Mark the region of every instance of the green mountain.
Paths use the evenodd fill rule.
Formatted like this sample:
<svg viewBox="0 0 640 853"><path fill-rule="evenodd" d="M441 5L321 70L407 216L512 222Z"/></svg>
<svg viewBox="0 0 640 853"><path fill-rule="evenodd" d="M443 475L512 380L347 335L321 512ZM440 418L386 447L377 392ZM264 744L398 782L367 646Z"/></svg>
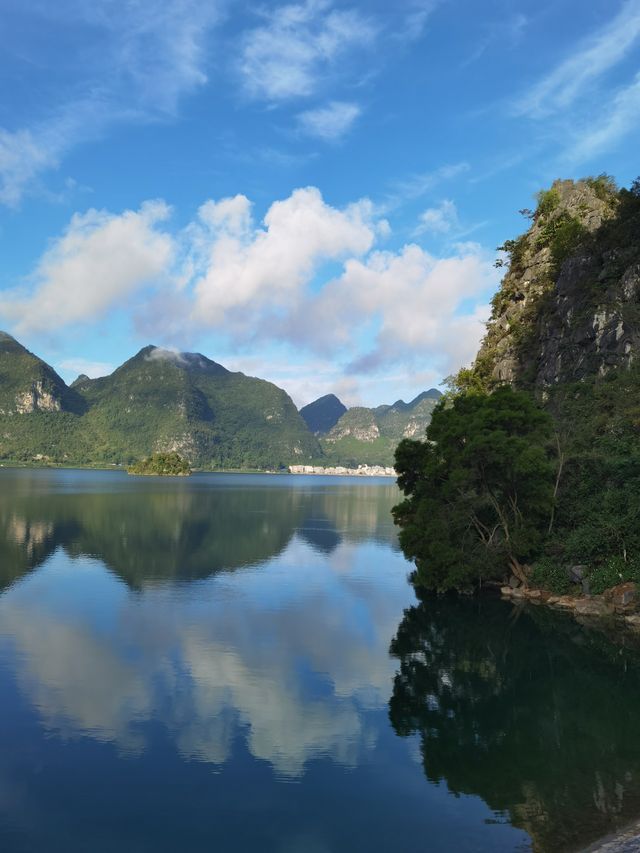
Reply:
<svg viewBox="0 0 640 853"><path fill-rule="evenodd" d="M399 400L390 405L381 405L375 408L353 407L347 410L337 422L320 440L325 455L330 464L352 467L362 464L392 466L394 458L395 448L403 438L422 438L430 421L432 412L442 395L437 389L429 389L408 403Z"/></svg>
<svg viewBox="0 0 640 853"><path fill-rule="evenodd" d="M193 465L210 468L271 468L316 458L322 452L286 392L268 382L230 371L200 354L172 352L148 345L109 376L94 380L80 376L70 389L53 370L5 334L0 341L0 457L27 460L41 458L68 463L127 464L155 453L177 451Z"/></svg>
<svg viewBox="0 0 640 853"><path fill-rule="evenodd" d="M300 414L310 430L316 435L326 433L335 425L343 414L347 412L347 407L333 394L327 394L300 409Z"/></svg>
<svg viewBox="0 0 640 853"><path fill-rule="evenodd" d="M492 577L496 579L529 572L536 584L558 592L567 591L577 567L593 593L640 575L640 179L629 189L620 189L605 175L578 181L558 181L538 195L536 210L524 212L531 219L528 231L504 244L506 274L492 302L493 311L474 365L460 372L449 407L436 411L428 437L437 444L404 443L398 452L400 479L408 499L395 511L406 553L417 560L419 581L428 586L458 586ZM436 448L446 445L452 449L449 456Z"/></svg>
<svg viewBox="0 0 640 853"><path fill-rule="evenodd" d="M0 415L20 415L35 412L78 412L82 410L82 402L50 366L29 351L8 334L0 330Z"/></svg>

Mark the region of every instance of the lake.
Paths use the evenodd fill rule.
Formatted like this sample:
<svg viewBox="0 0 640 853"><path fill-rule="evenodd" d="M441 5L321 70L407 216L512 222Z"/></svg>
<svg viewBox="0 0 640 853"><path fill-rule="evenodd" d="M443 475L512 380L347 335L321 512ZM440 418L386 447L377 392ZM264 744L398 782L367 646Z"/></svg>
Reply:
<svg viewBox="0 0 640 853"><path fill-rule="evenodd" d="M12 851L132 851L248 851L302 853L574 850L640 815L640 667L637 651L541 608L513 606L493 598L416 600L389 511L400 495L391 480L285 476L209 474L179 480L129 477L121 472L4 469L0 470L0 850Z"/></svg>

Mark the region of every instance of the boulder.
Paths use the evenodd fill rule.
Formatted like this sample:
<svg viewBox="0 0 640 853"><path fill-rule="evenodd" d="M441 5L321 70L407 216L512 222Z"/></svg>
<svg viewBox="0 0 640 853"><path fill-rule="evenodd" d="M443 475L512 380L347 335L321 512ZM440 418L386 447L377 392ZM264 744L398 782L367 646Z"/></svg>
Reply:
<svg viewBox="0 0 640 853"><path fill-rule="evenodd" d="M605 600L603 596L594 596L588 598L578 599L575 603L575 610L576 614L584 616L605 617L613 615L615 611L614 606L611 602Z"/></svg>
<svg viewBox="0 0 640 853"><path fill-rule="evenodd" d="M509 586L513 589L519 588L522 585L520 580L514 575L510 575L512 576L509 579Z"/></svg>
<svg viewBox="0 0 640 853"><path fill-rule="evenodd" d="M634 609L637 604L637 585L633 582L626 582L611 588L604 593L603 597L608 602L612 604L616 612L624 613Z"/></svg>

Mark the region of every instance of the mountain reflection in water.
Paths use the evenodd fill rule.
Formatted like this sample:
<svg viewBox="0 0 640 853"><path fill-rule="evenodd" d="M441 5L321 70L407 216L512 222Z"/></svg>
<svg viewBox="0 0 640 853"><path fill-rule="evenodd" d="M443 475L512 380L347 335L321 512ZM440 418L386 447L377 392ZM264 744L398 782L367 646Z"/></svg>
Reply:
<svg viewBox="0 0 640 853"><path fill-rule="evenodd" d="M131 478L120 472L1 470L0 476L0 848L3 853L110 853L115 850L165 853L221 850L302 853L523 851L570 850L640 813L639 669L636 655L543 610L516 611L500 601L435 599L417 605L389 511L399 496L393 481L253 475L198 475L186 480Z"/></svg>
<svg viewBox="0 0 640 853"><path fill-rule="evenodd" d="M506 813L514 824L526 830L539 851L574 850L640 815L640 654L586 629L568 617L541 608L515 609L510 619L505 618L505 603L494 600L456 600L445 598L427 600L406 610L390 649L400 664L389 705L391 722L400 736L419 734L421 759L426 777L433 783L443 780L454 794L478 794L493 810Z"/></svg>
<svg viewBox="0 0 640 853"><path fill-rule="evenodd" d="M182 480L134 479L117 472L54 472L38 470L3 471L3 487L0 491L0 589L46 560L60 546L71 556L96 556L134 588L153 581L203 579L216 572L254 565L276 556L285 549L295 532L317 550L329 554L343 541L372 540L398 547L389 509L398 496L393 481L343 484L339 489L322 477L309 487L307 479L288 478L291 488L281 488L282 477L215 475ZM97 477L101 487L93 489Z"/></svg>

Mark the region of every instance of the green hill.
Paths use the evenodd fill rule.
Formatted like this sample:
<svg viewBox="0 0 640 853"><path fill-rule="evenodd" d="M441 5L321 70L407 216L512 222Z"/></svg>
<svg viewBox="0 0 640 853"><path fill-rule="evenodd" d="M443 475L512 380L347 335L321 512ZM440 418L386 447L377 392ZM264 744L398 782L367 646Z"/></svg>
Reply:
<svg viewBox="0 0 640 853"><path fill-rule="evenodd" d="M327 394L300 409L300 414L311 431L315 434L322 434L328 432L338 421L343 414L347 412L346 406L333 394Z"/></svg>
<svg viewBox="0 0 640 853"><path fill-rule="evenodd" d="M268 382L230 371L200 354L176 353L149 345L109 376L93 380L80 376L69 389L58 375L9 336L0 338L0 457L27 461L42 459L70 464L129 464L157 452L178 452L193 466L211 468L273 468L317 457L322 452L286 392Z"/></svg>
<svg viewBox="0 0 640 853"><path fill-rule="evenodd" d="M400 400L390 405L381 405L375 408L351 407L320 440L328 464L356 467L361 464L392 466L396 447L403 438L422 438L430 421L432 411L442 395L437 389L429 389L408 403Z"/></svg>

